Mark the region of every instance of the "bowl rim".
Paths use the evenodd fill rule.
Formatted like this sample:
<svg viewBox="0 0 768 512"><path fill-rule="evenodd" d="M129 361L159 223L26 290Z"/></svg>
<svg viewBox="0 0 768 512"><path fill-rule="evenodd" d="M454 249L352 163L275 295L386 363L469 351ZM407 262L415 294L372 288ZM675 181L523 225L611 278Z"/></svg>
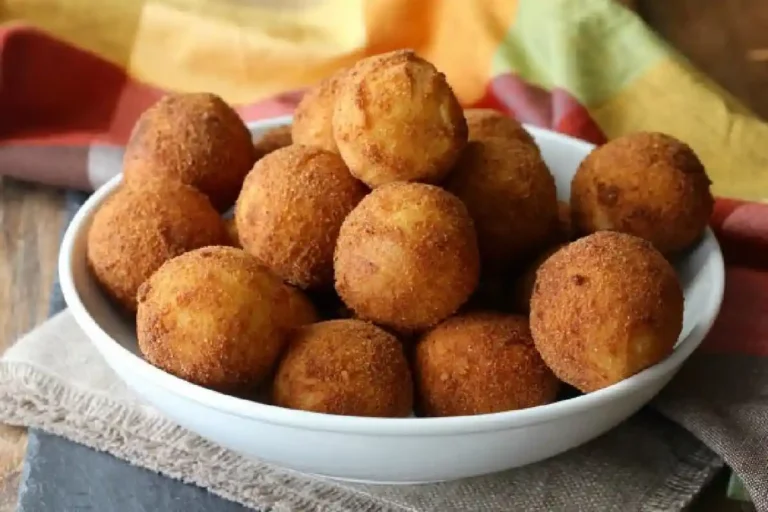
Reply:
<svg viewBox="0 0 768 512"><path fill-rule="evenodd" d="M569 399L525 409L469 416L418 418L380 418L334 415L289 409L223 394L188 382L161 370L125 348L107 333L88 312L75 285L72 268L74 250L85 226L90 220L96 209L116 188L121 181L122 173L111 179L92 194L75 214L64 234L59 255L58 270L63 296L76 321L110 365L120 365L125 374L162 388L169 393L207 408L246 419L306 430L385 436L423 436L467 434L530 426L597 409L644 388L674 372L700 344L711 328L720 310L725 286L725 272L722 251L709 226L699 243L708 245L708 257L713 290L703 309L701 317L685 338L678 341L673 352L664 360L625 380L597 391ZM577 145L590 151L594 145L569 136L534 126L523 126L538 139L548 139L557 144ZM290 123L292 116L282 116L248 124L250 129L265 129Z"/></svg>

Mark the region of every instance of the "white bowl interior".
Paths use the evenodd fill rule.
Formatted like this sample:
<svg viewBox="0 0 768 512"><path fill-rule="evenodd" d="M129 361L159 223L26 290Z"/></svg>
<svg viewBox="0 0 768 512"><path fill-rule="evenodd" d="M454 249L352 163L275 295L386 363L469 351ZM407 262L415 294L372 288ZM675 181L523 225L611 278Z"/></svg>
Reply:
<svg viewBox="0 0 768 512"><path fill-rule="evenodd" d="M708 230L702 240L675 264L685 292L684 327L674 353L665 361L620 383L597 392L548 405L524 410L469 417L398 419L341 417L283 409L223 395L180 380L153 367L144 361L138 353L134 324L121 315L106 298L86 267L85 238L94 210L119 184L119 175L94 194L74 219L64 239L60 264L60 273L64 295L77 320L108 359L117 358L138 375L198 403L233 414L287 425L334 430L365 431L394 434L406 432L424 435L452 432L456 429L488 429L511 423L530 424L588 409L601 403L605 404L650 383L670 376L701 341L717 315L724 287L722 254L712 232ZM594 146L587 143L541 129L527 127L541 148L544 158L556 179L559 197L567 201L570 191L570 181L578 165ZM289 123L290 116L255 124L252 129L256 135L271 127Z"/></svg>

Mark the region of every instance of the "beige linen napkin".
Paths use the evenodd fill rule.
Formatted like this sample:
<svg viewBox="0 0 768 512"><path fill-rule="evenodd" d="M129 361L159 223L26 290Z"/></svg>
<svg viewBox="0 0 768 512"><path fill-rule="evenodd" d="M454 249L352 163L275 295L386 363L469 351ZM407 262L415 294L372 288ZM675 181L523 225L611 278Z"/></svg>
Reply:
<svg viewBox="0 0 768 512"><path fill-rule="evenodd" d="M407 486L352 485L306 476L238 456L173 424L132 394L105 363L66 309L18 341L0 360L0 422L37 428L114 455L131 463L204 488L220 496L260 510L283 511L420 511L477 510L490 511L531 510L669 511L683 508L721 466L720 459L680 428L652 411L645 411L598 440L554 459L503 473L448 483Z"/></svg>

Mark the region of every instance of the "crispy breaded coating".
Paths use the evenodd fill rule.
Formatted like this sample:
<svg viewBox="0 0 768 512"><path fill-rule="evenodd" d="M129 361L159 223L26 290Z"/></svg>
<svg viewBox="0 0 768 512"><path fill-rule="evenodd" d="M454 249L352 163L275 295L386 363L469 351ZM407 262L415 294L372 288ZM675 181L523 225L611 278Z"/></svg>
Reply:
<svg viewBox="0 0 768 512"><path fill-rule="evenodd" d="M336 95L345 76L346 70L342 70L326 78L307 91L297 106L293 116L292 134L294 143L318 147L325 150L338 153L338 149L334 138L332 124L333 112L335 107Z"/></svg>
<svg viewBox="0 0 768 512"><path fill-rule="evenodd" d="M472 221L464 204L455 196L436 186L426 184L398 182L377 188L358 204L342 224L336 248L334 265L337 291L344 302L357 316L397 330L410 331L429 328L455 312L469 297L477 286L480 266L476 237Z"/></svg>
<svg viewBox="0 0 768 512"><path fill-rule="evenodd" d="M601 231L573 242L553 254L539 268L530 305L531 328L535 343L545 362L561 380L584 392L591 392L619 382L661 361L671 353L682 329L684 298L680 283L670 263L647 241L631 235L608 231Z"/></svg>
<svg viewBox="0 0 768 512"><path fill-rule="evenodd" d="M429 416L455 416L493 413L544 405L555 400L559 387L559 382L543 361L534 346L526 317L492 312L474 312L449 318L424 335L417 344L414 371L420 413Z"/></svg>
<svg viewBox="0 0 768 512"><path fill-rule="evenodd" d="M106 293L129 313L136 312L136 294L140 285L166 261L185 252L204 246L227 244L229 240L223 221L206 196L195 189L176 181L150 177L146 181L130 184L121 184L115 193L105 201L94 215L92 223L88 231L87 248L87 261L94 275Z"/></svg>
<svg viewBox="0 0 768 512"><path fill-rule="evenodd" d="M302 288L331 287L333 282L333 254L341 223L369 190L352 176L339 155L314 147L294 145L273 152L258 162L245 181L235 209L235 216L239 238L243 248L284 280Z"/></svg>
<svg viewBox="0 0 768 512"><path fill-rule="evenodd" d="M413 181L438 184L450 170L467 141L467 128L463 112L444 75L431 64L409 50L399 50L360 60L348 73L338 92L333 118L333 134L340 153L354 175L372 188L396 181Z"/></svg>
<svg viewBox="0 0 768 512"><path fill-rule="evenodd" d="M280 305L278 313L278 320L290 330L298 326L308 325L320 321L321 318L318 309L315 304L309 296L301 290L297 288L284 283L287 295L286 306Z"/></svg>
<svg viewBox="0 0 768 512"><path fill-rule="evenodd" d="M291 125L285 125L272 128L266 131L262 134L253 138L255 154L255 160L259 160L268 154L276 150L293 144L292 133L292 129Z"/></svg>
<svg viewBox="0 0 768 512"><path fill-rule="evenodd" d="M231 207L239 192L243 179L254 163L255 153L250 132L236 112L218 96L208 93L177 93L167 95L141 114L133 130L124 153L124 176L127 181L142 181L148 176L159 176L175 179L198 189L208 196L214 206L221 212Z"/></svg>
<svg viewBox="0 0 768 512"><path fill-rule="evenodd" d="M499 270L521 261L540 250L546 243L558 214L556 187L554 179L540 155L533 147L517 140L490 138L479 141L473 141L468 144L444 185L446 189L458 196L466 205L474 221L484 270Z"/></svg>
<svg viewBox="0 0 768 512"><path fill-rule="evenodd" d="M668 256L681 252L697 241L706 227L713 210L713 198L710 191L710 181L702 164L691 148L673 137L661 133L639 132L617 138L595 149L581 164L571 184L571 204L574 227L581 233L586 234L601 230L615 230L635 235L652 242L657 249Z"/></svg>
<svg viewBox="0 0 768 512"><path fill-rule="evenodd" d="M497 137L509 140L518 140L532 146L538 150L538 147L529 132L514 118L493 109L481 108L471 108L464 111L465 116L468 128L468 139L471 141Z"/></svg>
<svg viewBox="0 0 768 512"><path fill-rule="evenodd" d="M350 319L326 321L306 326L294 331L285 354L279 365L273 387L273 403L288 408L339 415L379 417L405 417L411 414L413 402L413 385L409 367L401 344L394 336L368 322Z"/></svg>
<svg viewBox="0 0 768 512"><path fill-rule="evenodd" d="M224 219L224 223L229 237L230 243L233 247L242 248L237 230L237 228L234 217Z"/></svg>
<svg viewBox="0 0 768 512"><path fill-rule="evenodd" d="M572 222L571 207L566 201L558 201L558 214L557 221L553 230L553 235L552 240L556 243L565 243L574 240L576 237Z"/></svg>
<svg viewBox="0 0 768 512"><path fill-rule="evenodd" d="M521 313L528 314L530 311L530 302L536 279L538 268L553 254L566 244L558 244L547 249L528 264L524 271L515 281L512 288L512 294L515 310Z"/></svg>
<svg viewBox="0 0 768 512"><path fill-rule="evenodd" d="M217 246L203 248L186 253L167 262L141 286L138 295L137 334L139 349L147 361L169 373L193 383L224 392L233 392L252 389L270 374L285 343L287 334L291 329L316 320L312 305L300 292L283 283L244 251L230 247Z"/></svg>

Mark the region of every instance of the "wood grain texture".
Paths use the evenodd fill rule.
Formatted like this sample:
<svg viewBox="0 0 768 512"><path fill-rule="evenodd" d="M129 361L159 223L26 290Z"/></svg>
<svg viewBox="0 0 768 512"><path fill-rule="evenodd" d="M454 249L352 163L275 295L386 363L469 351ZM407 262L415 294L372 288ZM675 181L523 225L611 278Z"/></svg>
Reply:
<svg viewBox="0 0 768 512"><path fill-rule="evenodd" d="M27 184L0 177L0 224L2 231L0 242L0 353L13 344L16 339L47 318L48 302L57 260L60 233L64 214L64 192L45 187ZM27 439L25 429L0 425L0 512L9 512L15 510L21 470Z"/></svg>
<svg viewBox="0 0 768 512"><path fill-rule="evenodd" d="M0 337L0 348L5 349L21 335L47 318L50 290L54 275L63 217L64 195L62 191L3 178L0 182L0 224L2 231L0 242Z"/></svg>

